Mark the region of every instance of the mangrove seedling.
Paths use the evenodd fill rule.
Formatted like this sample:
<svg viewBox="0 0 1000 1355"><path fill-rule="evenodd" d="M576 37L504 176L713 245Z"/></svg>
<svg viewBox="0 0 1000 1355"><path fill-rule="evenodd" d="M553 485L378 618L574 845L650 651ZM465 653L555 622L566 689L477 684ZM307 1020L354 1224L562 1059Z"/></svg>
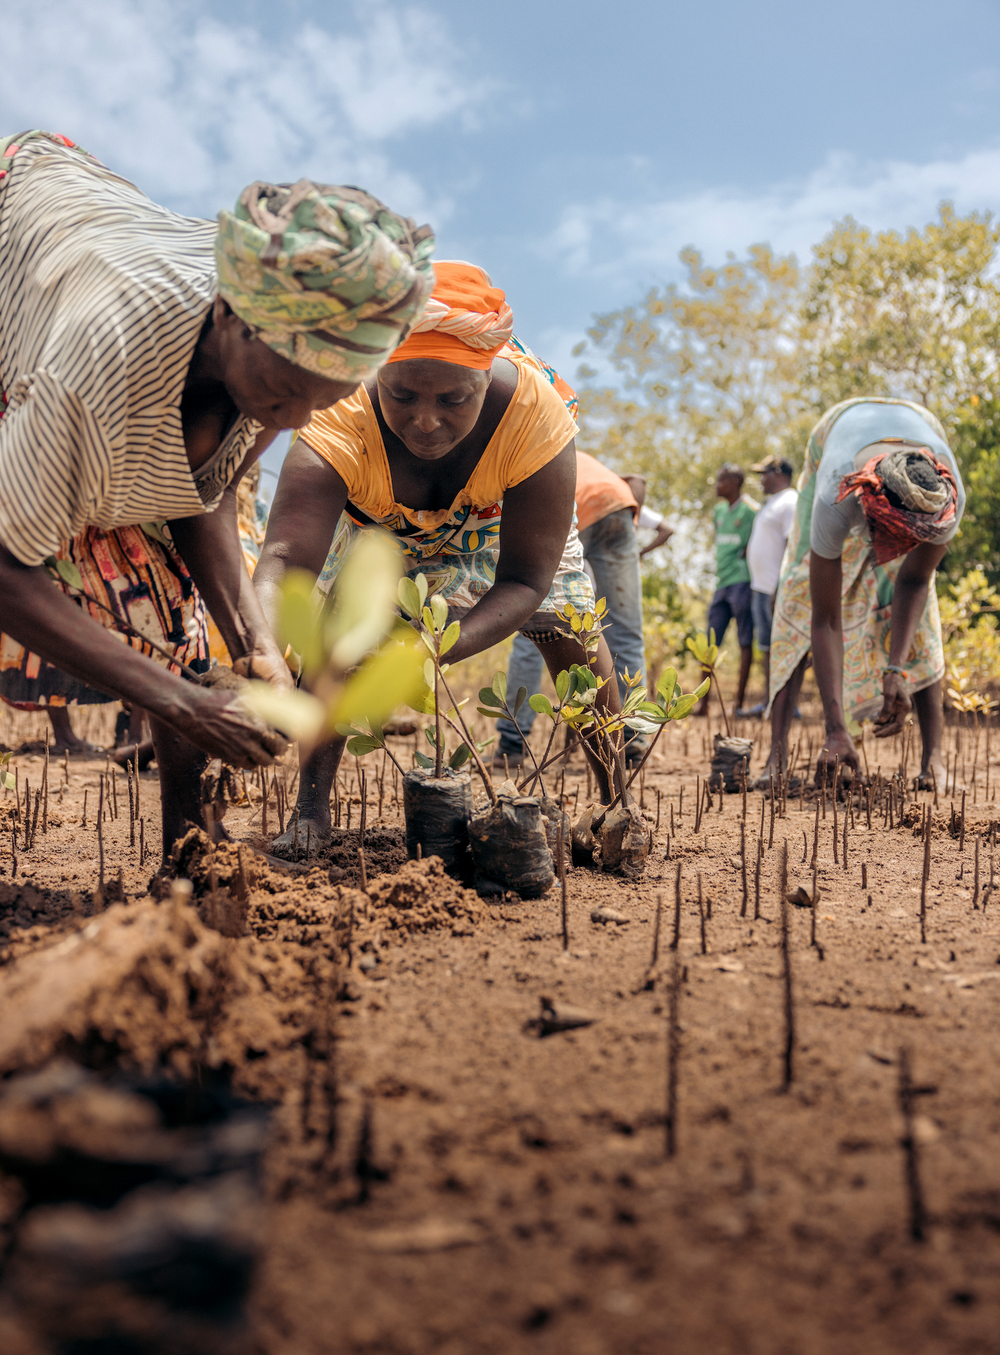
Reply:
<svg viewBox="0 0 1000 1355"><path fill-rule="evenodd" d="M725 724L727 738L732 734L716 671L719 660L719 647L716 642L714 628L707 635L700 633L686 639L686 647L694 656L708 675L707 681L715 684L716 692L719 698Z"/></svg>
<svg viewBox="0 0 1000 1355"><path fill-rule="evenodd" d="M346 726L372 735L399 705L409 702L420 691L423 656L414 643L413 631L399 622L396 607L402 553L391 534L380 530L362 532L350 551L328 597L323 599L307 571L288 570L282 579L277 622L277 638L286 648L289 664L300 675L300 688L282 692L264 681L251 681L240 691L242 702L259 716L308 746Z"/></svg>
<svg viewBox="0 0 1000 1355"><path fill-rule="evenodd" d="M447 760L449 769L457 770L471 759L492 803L496 804L496 795L491 778L482 761L481 752L491 742L477 743L462 716L462 708L467 702L456 702L446 678L451 666L443 660L460 638L461 626L458 620L449 621L448 604L438 593L430 594L425 575L418 574L399 581L398 592L399 606L417 632L427 656L423 664L424 690L420 697L411 699L409 703L415 710L434 715L434 728L424 731L435 753L432 759L423 754L416 753L417 763L426 768L434 767L435 779L440 779L446 762L446 751L442 720L459 736L460 744ZM442 687L451 706L443 709L440 694Z"/></svg>

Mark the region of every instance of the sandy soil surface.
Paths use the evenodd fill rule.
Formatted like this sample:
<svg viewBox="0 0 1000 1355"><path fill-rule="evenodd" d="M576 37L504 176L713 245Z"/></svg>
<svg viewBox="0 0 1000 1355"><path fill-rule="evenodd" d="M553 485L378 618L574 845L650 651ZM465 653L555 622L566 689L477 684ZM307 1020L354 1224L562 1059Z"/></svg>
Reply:
<svg viewBox="0 0 1000 1355"><path fill-rule="evenodd" d="M581 1355L1000 1351L1000 1095L996 1035L1000 1005L1000 898L988 892L997 806L986 802L982 748L973 805L970 738L964 746L967 799L964 844L948 797L907 793L902 827L855 810L844 868L841 805L835 863L832 803L818 821L818 905L787 908L794 1034L791 1083L785 1087L786 1011L780 894L781 854L787 841L789 890L811 895L815 799L791 800L772 825L765 803L758 906L754 874L763 795L717 795L695 832L695 777L705 773L703 730L694 723L656 755L645 777L645 808L657 830L646 874L636 883L577 867L567 874L568 949L564 948L558 886L540 900L480 900L425 862L404 865L398 802L388 774L377 811L379 758L368 758L368 891L357 889L358 769L345 770L341 832L320 866L295 875L269 869L251 850L208 852L193 838L177 867L193 879L200 918L163 932L165 908L144 896L159 853L155 771L139 777L147 863L131 843L127 791L118 779L118 818L104 823L105 878L115 905L93 916L99 760L50 764L47 832L25 851L9 795L0 801L0 1001L6 1000L0 1071L7 1075L70 1048L85 1059L91 1027L124 1066L160 1056L176 1068L225 1063L240 1094L275 1105L250 1343L271 1355L470 1355L531 1352ZM33 965L76 934L81 950L113 946L131 916L173 974L212 971L217 980L163 1032L143 1013L165 1003L152 970L110 957L102 998L59 996L28 1032L18 1026ZM259 791L249 777L249 804L229 808L226 826L248 849L262 847ZM675 1152L666 1153L671 1002L677 1014ZM919 918L923 853L917 801L933 813L924 943ZM910 1135L924 1218L916 1241L904 1140ZM585 1025L549 1033L539 1016L568 1008ZM564 784L568 804L587 795L582 764L573 764ZM913 1091L908 1125L900 1107L901 1050L908 1060ZM20 786L41 784L42 758L18 757ZM900 746L878 747L883 771L900 761ZM741 828L747 856L747 903L743 910ZM12 878L12 829L18 834L18 870ZM602 906L625 920L592 920Z"/></svg>

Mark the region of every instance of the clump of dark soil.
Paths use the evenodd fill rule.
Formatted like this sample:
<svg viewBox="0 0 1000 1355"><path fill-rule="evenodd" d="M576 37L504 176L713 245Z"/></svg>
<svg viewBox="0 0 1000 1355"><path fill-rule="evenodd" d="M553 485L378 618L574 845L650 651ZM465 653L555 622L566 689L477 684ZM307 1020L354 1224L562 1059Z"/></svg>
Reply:
<svg viewBox="0 0 1000 1355"><path fill-rule="evenodd" d="M364 850L368 879L377 874L395 872L407 859L405 833L401 827L376 824L367 826L364 838ZM319 856L333 870L342 870L344 881L357 884L360 878L358 854L360 835L354 827L350 830L333 828L329 845Z"/></svg>
<svg viewBox="0 0 1000 1355"><path fill-rule="evenodd" d="M0 1293L0 1335L8 1352L24 1347L64 1352L88 1349L217 1355L243 1348L249 1336L245 1305L264 1222L258 1167L268 1134L268 1111L233 1097L223 1076L210 1076L184 1084L159 1076L97 1075L70 1061L56 1060L38 1072L15 1076L0 1085L0 1161L6 1217L0 1218L8 1260Z"/></svg>

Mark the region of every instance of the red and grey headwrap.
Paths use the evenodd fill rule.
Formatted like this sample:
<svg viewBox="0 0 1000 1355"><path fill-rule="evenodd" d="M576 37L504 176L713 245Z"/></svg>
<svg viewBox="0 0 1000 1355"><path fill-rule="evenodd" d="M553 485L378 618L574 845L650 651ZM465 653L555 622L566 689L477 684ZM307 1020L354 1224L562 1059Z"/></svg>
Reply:
<svg viewBox="0 0 1000 1355"><path fill-rule="evenodd" d="M861 469L843 477L837 499L838 504L852 492L859 499L870 528L875 563L881 565L906 554L922 542L939 543L951 536L956 514L957 490L952 471L927 448L910 445L876 454Z"/></svg>

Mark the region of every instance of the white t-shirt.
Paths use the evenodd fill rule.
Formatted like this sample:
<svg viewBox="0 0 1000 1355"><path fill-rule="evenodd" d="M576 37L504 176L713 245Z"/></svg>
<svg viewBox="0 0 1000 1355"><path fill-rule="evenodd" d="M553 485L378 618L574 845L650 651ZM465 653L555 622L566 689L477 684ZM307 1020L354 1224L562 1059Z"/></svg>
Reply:
<svg viewBox="0 0 1000 1355"><path fill-rule="evenodd" d="M798 496L796 490L789 486L766 498L754 520L746 555L752 590L770 595L776 591L785 547L795 515Z"/></svg>
<svg viewBox="0 0 1000 1355"><path fill-rule="evenodd" d="M654 530L659 529L664 520L663 516L657 513L644 504L639 511L636 522L636 526L637 530Z"/></svg>
<svg viewBox="0 0 1000 1355"><path fill-rule="evenodd" d="M870 535L863 510L856 496L850 495L838 504L837 499L844 476L862 467L870 457L872 448L884 438L905 439L928 448L949 467L955 479L957 492L956 513L947 540L952 539L959 529L965 506L965 490L956 460L951 450L917 410L902 404L864 402L850 407L839 416L829 433L817 472L810 533L810 549L821 558L836 559L841 557L848 534L870 541Z"/></svg>

